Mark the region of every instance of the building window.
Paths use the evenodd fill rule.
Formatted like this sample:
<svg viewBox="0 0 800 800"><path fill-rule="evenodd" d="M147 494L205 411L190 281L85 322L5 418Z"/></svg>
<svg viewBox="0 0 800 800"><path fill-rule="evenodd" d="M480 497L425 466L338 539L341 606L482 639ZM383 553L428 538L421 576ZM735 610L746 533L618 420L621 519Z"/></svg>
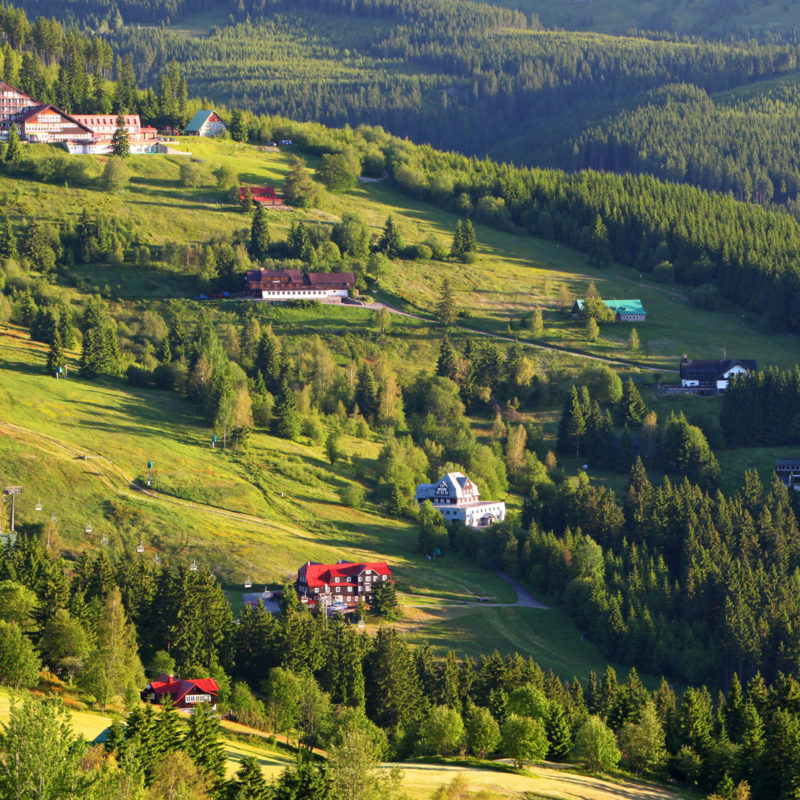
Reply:
<svg viewBox="0 0 800 800"><path fill-rule="evenodd" d="M339 577L335 577L335 583L339 583L340 582L340 578Z"/></svg>

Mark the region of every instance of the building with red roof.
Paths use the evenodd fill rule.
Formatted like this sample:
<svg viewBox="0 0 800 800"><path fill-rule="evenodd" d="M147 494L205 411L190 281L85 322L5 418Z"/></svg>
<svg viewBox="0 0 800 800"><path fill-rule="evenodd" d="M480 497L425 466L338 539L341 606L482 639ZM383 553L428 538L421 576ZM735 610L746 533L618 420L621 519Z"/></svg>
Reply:
<svg viewBox="0 0 800 800"><path fill-rule="evenodd" d="M254 202L266 206L283 206L284 202L282 198L278 196L275 189L270 186L252 186L250 187L240 187L239 192L239 197L241 202L245 201L248 189L250 193L250 199Z"/></svg>
<svg viewBox="0 0 800 800"><path fill-rule="evenodd" d="M73 118L89 129L95 140L111 139L118 128L118 115L86 114L74 114ZM131 144L146 142L158 138L158 133L155 128L142 125L140 115L136 114L123 115L125 127Z"/></svg>
<svg viewBox="0 0 800 800"><path fill-rule="evenodd" d="M361 599L369 605L376 585L392 579L392 573L386 562L349 562L341 560L333 564L323 564L309 561L298 569L297 592L302 603L312 606L322 603L333 609L338 605L353 608Z"/></svg>
<svg viewBox="0 0 800 800"><path fill-rule="evenodd" d="M210 703L212 708L216 709L219 687L214 679L178 679L171 676L162 675L149 683L141 694L142 701L148 702L163 703L166 697L170 697L176 708L192 710L198 703Z"/></svg>
<svg viewBox="0 0 800 800"><path fill-rule="evenodd" d="M347 297L355 285L355 277L353 273L305 273L292 269L262 269L247 270L244 280L244 292L246 296L275 301L302 299L321 300L327 297Z"/></svg>

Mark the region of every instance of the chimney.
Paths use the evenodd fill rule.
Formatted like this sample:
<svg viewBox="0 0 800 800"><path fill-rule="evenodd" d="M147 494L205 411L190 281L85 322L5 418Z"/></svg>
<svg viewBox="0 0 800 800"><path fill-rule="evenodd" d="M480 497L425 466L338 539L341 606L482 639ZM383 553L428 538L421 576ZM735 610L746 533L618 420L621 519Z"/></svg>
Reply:
<svg viewBox="0 0 800 800"><path fill-rule="evenodd" d="M175 679L173 674L169 674L168 677L168 682L170 683L174 682Z"/></svg>
<svg viewBox="0 0 800 800"><path fill-rule="evenodd" d="M682 356L681 363L685 364L686 363L688 362L688 358L687 354L683 353Z"/></svg>

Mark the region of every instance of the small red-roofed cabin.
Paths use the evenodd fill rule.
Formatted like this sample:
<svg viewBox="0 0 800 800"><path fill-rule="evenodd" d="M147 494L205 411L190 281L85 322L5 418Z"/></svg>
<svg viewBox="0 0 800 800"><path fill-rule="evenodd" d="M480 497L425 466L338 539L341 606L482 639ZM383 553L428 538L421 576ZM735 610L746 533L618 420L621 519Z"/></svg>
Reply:
<svg viewBox="0 0 800 800"><path fill-rule="evenodd" d="M367 604L371 603L374 587L378 584L392 579L392 573L386 562L362 562L358 563L342 561L332 564L322 564L309 561L298 569L297 591L301 602L312 608L321 602L330 606L340 604L353 608L361 599Z"/></svg>
<svg viewBox="0 0 800 800"><path fill-rule="evenodd" d="M161 675L156 679L151 681L141 693L142 700L148 702L163 703L166 697L170 697L175 707L179 709L190 710L200 703L209 703L215 710L219 689L215 679L177 679L172 676Z"/></svg>
<svg viewBox="0 0 800 800"><path fill-rule="evenodd" d="M240 187L239 192L240 201L243 202L245 201L247 189L249 188L251 200L256 203L266 206L283 206L283 199L279 197L273 187L263 186L264 187Z"/></svg>

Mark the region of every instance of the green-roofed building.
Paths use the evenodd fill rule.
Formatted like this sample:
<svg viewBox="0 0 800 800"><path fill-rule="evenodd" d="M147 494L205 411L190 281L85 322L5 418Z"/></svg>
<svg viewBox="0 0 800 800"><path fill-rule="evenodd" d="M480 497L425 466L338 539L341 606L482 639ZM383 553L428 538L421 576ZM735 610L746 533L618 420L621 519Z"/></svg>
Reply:
<svg viewBox="0 0 800 800"><path fill-rule="evenodd" d="M603 304L614 312L618 322L642 322L646 321L646 312L640 299L615 299L613 300L602 300ZM572 316L577 319L584 316L585 304L585 299L576 300L572 310Z"/></svg>
<svg viewBox="0 0 800 800"><path fill-rule="evenodd" d="M213 137L222 135L228 130L228 126L214 110L199 110L192 118L184 130L185 135L191 135L209 137Z"/></svg>

